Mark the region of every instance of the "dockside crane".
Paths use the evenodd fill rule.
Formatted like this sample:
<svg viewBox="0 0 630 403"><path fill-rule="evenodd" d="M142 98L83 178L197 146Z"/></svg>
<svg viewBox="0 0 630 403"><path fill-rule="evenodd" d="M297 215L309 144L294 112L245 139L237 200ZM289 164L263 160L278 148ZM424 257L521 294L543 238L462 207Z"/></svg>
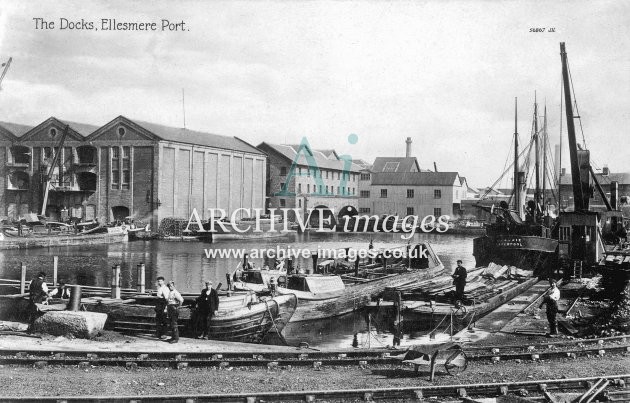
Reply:
<svg viewBox="0 0 630 403"><path fill-rule="evenodd" d="M10 66L12 61L12 57L10 57L7 62L3 63L0 67L3 67L2 74L1 72L0 79L0 91L2 88L1 84Z"/></svg>

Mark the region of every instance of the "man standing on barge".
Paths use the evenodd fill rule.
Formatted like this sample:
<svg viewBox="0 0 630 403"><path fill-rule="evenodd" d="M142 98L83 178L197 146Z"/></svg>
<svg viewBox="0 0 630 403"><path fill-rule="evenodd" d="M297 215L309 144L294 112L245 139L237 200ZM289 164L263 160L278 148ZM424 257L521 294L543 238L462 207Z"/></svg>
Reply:
<svg viewBox="0 0 630 403"><path fill-rule="evenodd" d="M467 273L466 268L462 267L463 261L461 260L457 260L457 266L452 276L453 278L453 283L455 286L455 300L463 301L464 297L464 293L466 282L467 277Z"/></svg>

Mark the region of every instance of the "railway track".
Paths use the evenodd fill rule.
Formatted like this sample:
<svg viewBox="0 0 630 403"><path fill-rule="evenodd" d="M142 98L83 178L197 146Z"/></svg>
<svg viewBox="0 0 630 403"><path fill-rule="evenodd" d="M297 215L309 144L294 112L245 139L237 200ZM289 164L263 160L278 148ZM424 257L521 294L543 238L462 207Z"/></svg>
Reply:
<svg viewBox="0 0 630 403"><path fill-rule="evenodd" d="M454 398L461 399L498 396L516 394L529 396L572 391L589 391L594 399L612 401L628 401L630 390L625 388L625 384L630 378L630 374L620 374L581 378L537 380L518 382L464 384L429 386L340 390L322 390L267 392L251 392L220 394L200 394L121 396L93 396L17 397L6 396L1 399L19 402L40 402L44 401L67 402L85 402L89 401L110 402L150 402L154 401L195 403L208 402L239 402L252 403L266 401L291 401L314 402L318 400L331 401L368 401L401 399L419 401L433 397L440 399Z"/></svg>
<svg viewBox="0 0 630 403"><path fill-rule="evenodd" d="M85 350L68 351L48 350L0 349L0 364L34 365L40 367L51 365L67 365L94 366L98 365L123 366L130 368L155 366L176 368L197 367L259 367L270 368L282 366L361 366L391 364L400 364L401 360L395 356L405 353L403 350L369 349L322 351L306 348L293 351L253 353L234 352L228 353L204 352L156 352ZM490 361L494 362L519 359L524 360L542 360L568 358L575 358L588 355L601 356L616 354L626 354L630 352L630 337L620 336L604 338L566 341L529 345L483 346L464 346L463 350L468 361Z"/></svg>

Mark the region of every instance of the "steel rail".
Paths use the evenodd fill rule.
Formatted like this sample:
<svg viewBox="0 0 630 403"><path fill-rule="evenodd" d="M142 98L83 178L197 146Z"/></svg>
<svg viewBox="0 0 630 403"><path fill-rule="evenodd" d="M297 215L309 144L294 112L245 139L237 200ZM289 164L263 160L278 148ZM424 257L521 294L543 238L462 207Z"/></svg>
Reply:
<svg viewBox="0 0 630 403"><path fill-rule="evenodd" d="M42 350L38 351L0 350L0 363L7 364L46 366L47 365L107 365L132 367L143 366L169 366L179 368L191 366L200 367L244 367L305 366L356 366L400 364L402 360L384 352L375 352L371 354L362 354L358 351L352 353L326 353L322 352L306 353L266 353L262 354L240 353L215 354L198 352L182 353L139 353L133 352L73 351L63 352ZM578 356L593 355L600 356L630 352L630 343L621 345L607 346L598 345L591 348L553 349L540 350L532 349L516 352L506 352L494 351L490 353L476 354L468 350L463 350L469 361L490 361L497 362L506 360L525 359L537 360L546 359L577 358Z"/></svg>
<svg viewBox="0 0 630 403"><path fill-rule="evenodd" d="M345 389L337 390L321 390L250 392L211 394L192 394L117 396L96 395L84 396L25 397L21 396L3 396L3 400L22 402L39 402L44 401L67 402L83 402L87 401L112 402L137 402L154 401L183 402L242 402L251 403L259 401L300 401L313 402L318 399L361 400L370 401L384 399L413 399L420 400L430 396L441 398L451 397L464 398L471 396L480 397L493 397L517 392L540 393L551 391L579 390L592 388L594 382L604 379L614 385L623 387L626 381L630 379L630 374L617 374L591 377L564 379L550 379L513 382L437 385L388 388ZM616 390L608 393L627 393L626 390Z"/></svg>

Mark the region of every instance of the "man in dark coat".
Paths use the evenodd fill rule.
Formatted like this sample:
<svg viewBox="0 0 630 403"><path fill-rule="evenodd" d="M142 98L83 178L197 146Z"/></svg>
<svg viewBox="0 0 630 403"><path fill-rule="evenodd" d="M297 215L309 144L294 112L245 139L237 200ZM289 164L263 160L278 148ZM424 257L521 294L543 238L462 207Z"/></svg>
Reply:
<svg viewBox="0 0 630 403"><path fill-rule="evenodd" d="M211 320L219 306L219 300L217 291L212 288L212 281L206 281L204 290L202 288L200 295L197 299L197 333L201 332L198 338L208 339L210 335L210 324Z"/></svg>
<svg viewBox="0 0 630 403"><path fill-rule="evenodd" d="M462 265L462 260L457 260L457 266L452 276L453 278L453 283L455 286L455 300L463 301L464 296L464 291L466 283L467 275L467 271Z"/></svg>

